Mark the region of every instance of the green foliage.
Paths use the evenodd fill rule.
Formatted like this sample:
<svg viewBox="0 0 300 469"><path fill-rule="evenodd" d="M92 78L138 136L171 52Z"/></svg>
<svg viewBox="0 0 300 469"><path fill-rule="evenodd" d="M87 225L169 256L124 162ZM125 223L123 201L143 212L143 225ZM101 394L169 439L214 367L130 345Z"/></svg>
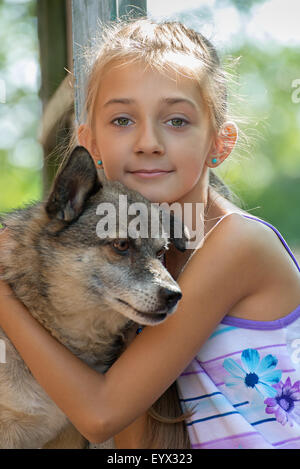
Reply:
<svg viewBox="0 0 300 469"><path fill-rule="evenodd" d="M270 49L262 49L252 44L245 44L242 49L235 51L236 56L241 56L238 70L239 80L239 90L233 90L242 94L242 101L237 105L235 112L247 122L241 124L243 139L226 162L220 168L219 173L244 201L244 207L258 216L264 217L279 228L293 244L300 244L300 222L299 211L300 189L300 139L299 135L300 113L300 103L292 102L292 81L300 77L299 68L299 49L275 46Z"/></svg>
<svg viewBox="0 0 300 469"><path fill-rule="evenodd" d="M1 0L0 5L0 78L5 86L5 101L0 103L0 211L7 211L34 200L40 199L42 192L41 170L42 162L42 150L37 142L38 127L41 115L41 106L38 95L38 89L39 83L35 83L33 79L38 62L37 20L35 11L36 5L35 1L14 2ZM32 69L26 67L26 63L31 65Z"/></svg>
<svg viewBox="0 0 300 469"><path fill-rule="evenodd" d="M8 163L8 164L1 165L0 182L1 193L0 194L0 211L5 212L40 199L42 190L41 173L24 167L21 169Z"/></svg>

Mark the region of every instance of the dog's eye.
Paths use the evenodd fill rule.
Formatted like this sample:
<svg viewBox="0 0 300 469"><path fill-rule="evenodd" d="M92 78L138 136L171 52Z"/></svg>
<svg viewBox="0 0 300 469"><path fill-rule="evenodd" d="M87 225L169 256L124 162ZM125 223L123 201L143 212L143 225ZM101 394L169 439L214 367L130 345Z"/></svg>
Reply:
<svg viewBox="0 0 300 469"><path fill-rule="evenodd" d="M128 250L129 248L129 242L126 240L115 240L112 244L115 249L121 252L124 252Z"/></svg>

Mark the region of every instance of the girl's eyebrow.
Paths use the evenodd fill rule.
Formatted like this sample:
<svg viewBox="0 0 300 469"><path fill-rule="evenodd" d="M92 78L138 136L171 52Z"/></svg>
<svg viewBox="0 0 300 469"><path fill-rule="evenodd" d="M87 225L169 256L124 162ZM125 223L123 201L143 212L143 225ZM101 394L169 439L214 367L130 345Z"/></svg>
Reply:
<svg viewBox="0 0 300 469"><path fill-rule="evenodd" d="M196 110L197 110L197 106L196 105L193 101L186 98L178 97L170 97L168 98L162 98L160 102L163 104L173 105L174 104L181 103L181 102L189 104L191 106ZM108 100L103 107L108 107L109 105L116 104L135 104L136 102L134 99L130 98L116 98Z"/></svg>

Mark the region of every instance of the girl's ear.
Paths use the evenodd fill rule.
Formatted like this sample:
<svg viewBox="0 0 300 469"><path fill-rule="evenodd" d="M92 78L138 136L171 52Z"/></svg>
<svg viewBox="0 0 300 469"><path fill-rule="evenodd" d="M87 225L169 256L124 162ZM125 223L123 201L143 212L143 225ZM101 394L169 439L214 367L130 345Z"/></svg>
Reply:
<svg viewBox="0 0 300 469"><path fill-rule="evenodd" d="M93 158L95 160L99 159L99 155L96 144L93 138L91 129L85 124L81 124L78 129L77 131L77 135L79 144L87 149Z"/></svg>
<svg viewBox="0 0 300 469"><path fill-rule="evenodd" d="M206 165L212 168L216 167L220 164L229 156L235 145L237 141L238 137L238 128L234 122L225 122L222 126L219 133L217 137L214 141L212 145L211 149L206 160Z"/></svg>

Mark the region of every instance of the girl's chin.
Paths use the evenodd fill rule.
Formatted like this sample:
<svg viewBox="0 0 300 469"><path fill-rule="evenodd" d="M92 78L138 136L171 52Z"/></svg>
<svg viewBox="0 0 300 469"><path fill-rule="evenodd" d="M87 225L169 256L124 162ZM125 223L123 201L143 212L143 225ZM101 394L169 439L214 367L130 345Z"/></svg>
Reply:
<svg viewBox="0 0 300 469"><path fill-rule="evenodd" d="M157 186L156 182L150 186L149 179L145 184L145 181L140 181L137 183L130 178L124 177L123 176L122 181L121 178L116 179L125 185L130 189L138 192L152 203L167 203L171 204L180 198L183 194L178 192L178 187L173 187L173 190L168 183L164 189L161 183Z"/></svg>
<svg viewBox="0 0 300 469"><path fill-rule="evenodd" d="M171 204L177 200L175 197L170 198L170 192L168 191L165 192L167 193L163 193L163 190L159 195L156 190L156 193L150 193L150 191L137 191L141 193L141 195L142 195L151 202L154 203L160 203L158 204L166 203Z"/></svg>

